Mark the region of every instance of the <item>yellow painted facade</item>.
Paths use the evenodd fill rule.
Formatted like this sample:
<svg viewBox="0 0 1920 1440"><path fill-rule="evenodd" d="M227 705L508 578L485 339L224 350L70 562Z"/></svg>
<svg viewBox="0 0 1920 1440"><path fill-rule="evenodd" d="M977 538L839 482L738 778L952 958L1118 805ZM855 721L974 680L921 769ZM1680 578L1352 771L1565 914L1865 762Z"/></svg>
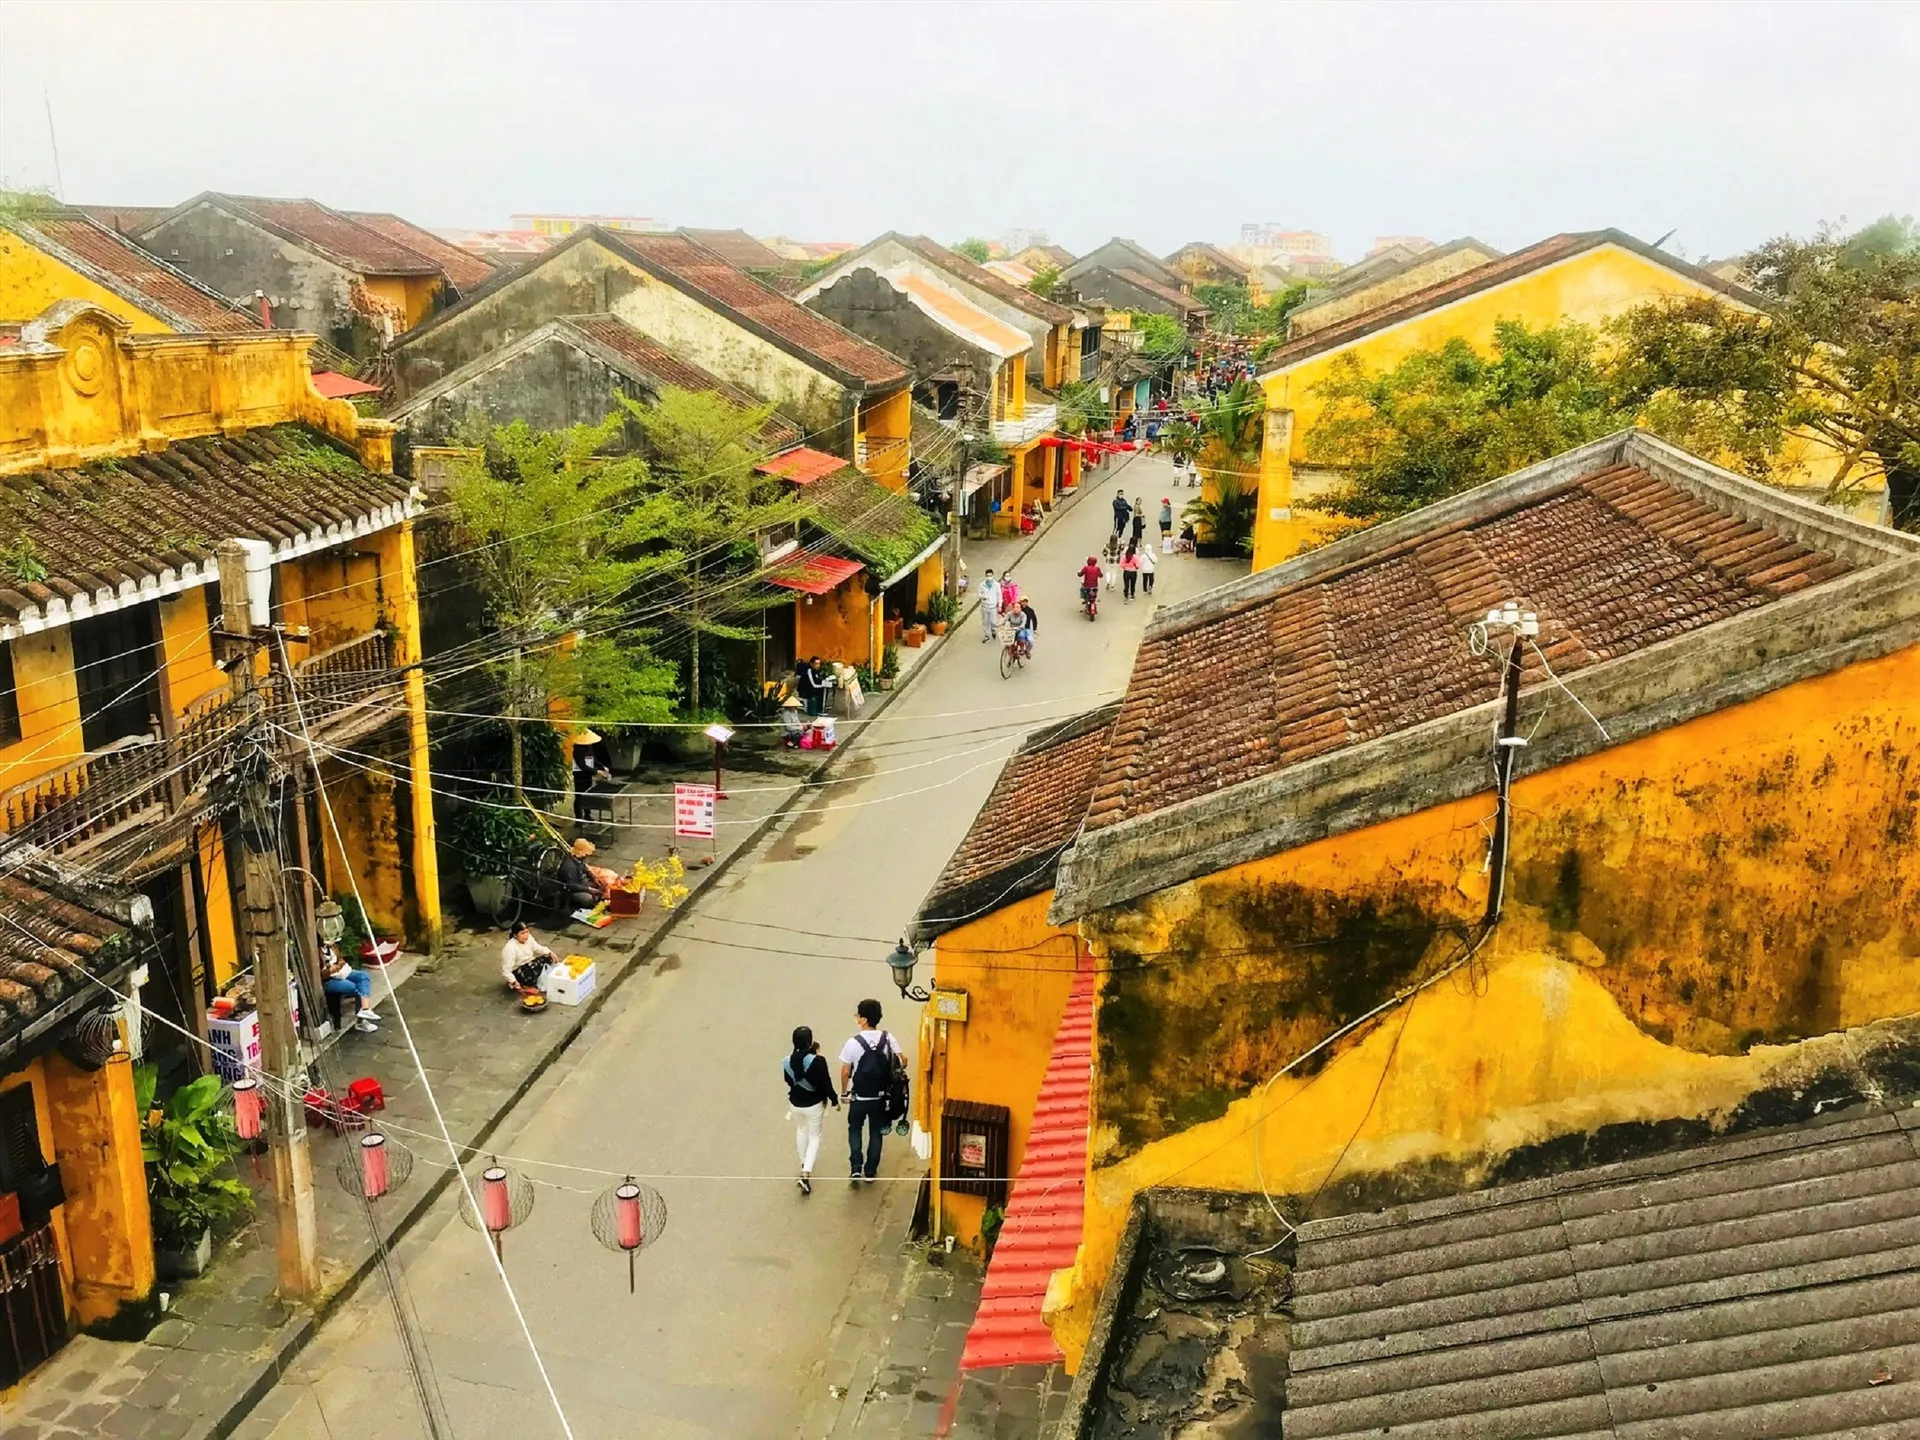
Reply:
<svg viewBox="0 0 1920 1440"><path fill-rule="evenodd" d="M1255 531L1253 570L1267 569L1326 539L1339 525L1301 509L1335 483L1330 475L1297 473L1308 464L1304 439L1325 408L1316 392L1338 360L1351 356L1371 373L1389 369L1412 354L1459 338L1482 350L1491 346L1498 322L1515 319L1537 329L1570 321L1598 327L1635 306L1662 298L1717 294L1697 280L1618 245L1603 244L1592 249L1263 375L1268 412Z"/></svg>
<svg viewBox="0 0 1920 1440"><path fill-rule="evenodd" d="M866 573L862 571L822 596L796 595L794 604L796 657L812 657L858 665L871 665L881 653L882 610L879 596L868 597L866 586Z"/></svg>
<svg viewBox="0 0 1920 1440"><path fill-rule="evenodd" d="M1394 994L1455 960L1483 908L1486 796L1472 797L1221 871L1083 920L1082 934L1107 975L1097 1016L1099 1069L1086 1226L1079 1264L1055 1279L1049 1323L1076 1364L1133 1195L1160 1184L1265 1192L1302 1203L1338 1178L1406 1176L1471 1189L1512 1153L1630 1122L1720 1117L1762 1088L1789 1087L1848 1059L1851 1029L1920 1012L1920 836L1911 777L1920 767L1920 647L1785 688L1517 781L1509 906L1474 962L1329 1050L1325 1061L1274 1079L1285 1065Z"/></svg>
<svg viewBox="0 0 1920 1440"><path fill-rule="evenodd" d="M402 316L405 329L412 329L434 313L438 299L445 286L444 277L437 275L409 275L405 276L364 276L361 283L375 299L393 307Z"/></svg>
<svg viewBox="0 0 1920 1440"><path fill-rule="evenodd" d="M903 387L891 394L861 401L856 416L855 457L863 471L891 490L900 491L906 489L908 465L911 457L910 439L912 419L911 391Z"/></svg>
<svg viewBox="0 0 1920 1440"><path fill-rule="evenodd" d="M125 322L135 334L172 334L172 326L116 293L99 284L14 233L0 227L0 323L24 323L32 320L60 301L77 300L94 305Z"/></svg>

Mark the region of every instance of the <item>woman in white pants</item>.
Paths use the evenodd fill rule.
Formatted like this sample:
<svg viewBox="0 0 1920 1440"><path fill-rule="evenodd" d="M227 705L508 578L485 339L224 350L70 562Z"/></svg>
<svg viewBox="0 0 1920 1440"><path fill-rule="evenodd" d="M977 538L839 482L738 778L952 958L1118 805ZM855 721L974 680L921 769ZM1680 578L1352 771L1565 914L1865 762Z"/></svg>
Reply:
<svg viewBox="0 0 1920 1440"><path fill-rule="evenodd" d="M824 1112L828 1103L838 1108L840 1101L827 1064L809 1026L799 1026L792 1033L792 1052L783 1063L782 1072L788 1094L788 1117L795 1126L795 1141L800 1167L797 1185L803 1195L811 1194L811 1178L820 1146Z"/></svg>

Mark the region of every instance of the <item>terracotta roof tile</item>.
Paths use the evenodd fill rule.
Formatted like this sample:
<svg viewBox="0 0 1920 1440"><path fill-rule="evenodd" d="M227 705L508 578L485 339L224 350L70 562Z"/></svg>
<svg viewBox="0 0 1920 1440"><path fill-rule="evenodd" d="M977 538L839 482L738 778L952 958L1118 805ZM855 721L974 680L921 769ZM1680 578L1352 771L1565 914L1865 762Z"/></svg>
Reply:
<svg viewBox="0 0 1920 1440"><path fill-rule="evenodd" d="M599 231L612 247L628 250L640 263L669 275L688 288L768 334L791 351L870 386L893 387L907 382L911 372L898 358L769 287L705 247L681 235Z"/></svg>
<svg viewBox="0 0 1920 1440"><path fill-rule="evenodd" d="M849 467L849 462L842 457L803 446L799 446L771 458L757 467L758 471L788 480L797 485L805 486Z"/></svg>
<svg viewBox="0 0 1920 1440"><path fill-rule="evenodd" d="M111 206L83 205L74 207L86 214L108 229L124 235L134 235L167 213L170 207L162 206Z"/></svg>
<svg viewBox="0 0 1920 1440"><path fill-rule="evenodd" d="M923 904L914 929L930 936L970 917L977 903L990 908L1048 890L1059 855L1079 831L1099 775L1118 707L1108 706L1034 733L1006 763L979 814Z"/></svg>
<svg viewBox="0 0 1920 1440"><path fill-rule="evenodd" d="M494 274L495 266L483 257L397 215L383 212L342 212L351 220L412 251L438 266L447 279L464 294L483 285Z"/></svg>
<svg viewBox="0 0 1920 1440"><path fill-rule="evenodd" d="M567 316L563 322L617 355L637 377L651 382L656 388L670 387L719 395L741 409L757 409L765 402L666 349L616 317L608 315ZM802 437L799 427L776 412L770 415L759 431L760 441L771 450L792 446Z"/></svg>
<svg viewBox="0 0 1920 1440"><path fill-rule="evenodd" d="M90 217L71 213L26 217L15 228L26 238L39 235L119 283L116 288L133 291L196 330L210 332L258 331L261 327L257 318Z"/></svg>
<svg viewBox="0 0 1920 1440"><path fill-rule="evenodd" d="M219 541L233 537L286 541L330 525L351 524L373 512L406 502L410 487L404 479L365 470L351 454L323 436L294 424L176 442L161 450L72 469L43 470L0 477L0 533L26 538L46 575L35 583L0 577L0 620L17 621L22 609L157 577L186 563L211 561Z"/></svg>
<svg viewBox="0 0 1920 1440"><path fill-rule="evenodd" d="M369 227L312 200L224 195L208 196L213 203L228 206L264 222L345 262L351 268L366 275L423 275L441 272L439 263Z"/></svg>
<svg viewBox="0 0 1920 1440"><path fill-rule="evenodd" d="M106 984L138 958L139 934L120 923L29 882L25 873L0 876L0 908L12 921L0 927L0 1055L10 1054L27 1029L64 1008L74 1014L94 1007Z"/></svg>
<svg viewBox="0 0 1920 1440"><path fill-rule="evenodd" d="M1044 299L1019 285L923 235L916 236L895 233L893 238L905 247L937 267L1012 306L1054 325L1069 323L1073 317L1072 309Z"/></svg>
<svg viewBox="0 0 1920 1440"><path fill-rule="evenodd" d="M1605 244L1615 244L1660 263L1742 303L1756 303L1756 298L1744 289L1620 232L1612 229L1555 235L1534 245L1487 262L1317 330L1273 352L1266 363L1267 374L1466 297L1497 286ZM1433 259L1432 251L1416 257L1413 264Z"/></svg>
<svg viewBox="0 0 1920 1440"><path fill-rule="evenodd" d="M773 585L811 595L825 595L866 568L861 562L810 549L802 549L791 553L767 569L764 578Z"/></svg>
<svg viewBox="0 0 1920 1440"><path fill-rule="evenodd" d="M1543 495L1425 534L1255 598L1233 600L1147 633L1086 815L1094 830L1269 774L1348 745L1376 739L1495 699L1499 677L1464 644L1467 626L1504 601L1516 600L1539 613L1542 646L1561 675L1685 634L1847 572L1852 564L1755 520L1723 510L1635 464L1609 463ZM1529 658L1528 684L1545 678L1537 659Z"/></svg>
<svg viewBox="0 0 1920 1440"><path fill-rule="evenodd" d="M782 270L788 267L788 261L743 229L707 229L683 227L678 232L712 251L728 263L742 269Z"/></svg>

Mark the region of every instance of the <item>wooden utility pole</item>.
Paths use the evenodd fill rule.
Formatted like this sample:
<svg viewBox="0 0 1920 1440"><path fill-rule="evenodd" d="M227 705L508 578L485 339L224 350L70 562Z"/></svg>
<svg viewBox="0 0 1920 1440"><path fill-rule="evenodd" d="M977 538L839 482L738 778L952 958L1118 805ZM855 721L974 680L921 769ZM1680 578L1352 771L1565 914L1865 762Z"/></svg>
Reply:
<svg viewBox="0 0 1920 1440"><path fill-rule="evenodd" d="M248 939L254 959L256 1004L260 1023L267 1132L274 1173L278 1235L279 1291L282 1300L309 1301L319 1289L318 1239L312 1168L302 1102L293 1078L299 1067L299 1051L291 1014L292 973L288 961L287 922L277 904L275 834L266 752L269 745L255 678L255 657L262 639L271 639L267 616L254 616L251 602L247 544L231 539L218 547L224 632L235 652L230 672L235 704L248 716L261 749L249 757L239 797Z"/></svg>

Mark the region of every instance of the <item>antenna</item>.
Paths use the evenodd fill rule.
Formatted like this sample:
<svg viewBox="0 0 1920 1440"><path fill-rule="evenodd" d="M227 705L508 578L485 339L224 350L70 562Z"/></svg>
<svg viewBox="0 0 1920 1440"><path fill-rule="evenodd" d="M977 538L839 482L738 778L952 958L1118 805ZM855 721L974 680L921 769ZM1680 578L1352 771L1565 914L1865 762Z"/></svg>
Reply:
<svg viewBox="0 0 1920 1440"><path fill-rule="evenodd" d="M47 118L56 182L56 196L64 203L64 186L49 91L43 87L43 102Z"/></svg>

